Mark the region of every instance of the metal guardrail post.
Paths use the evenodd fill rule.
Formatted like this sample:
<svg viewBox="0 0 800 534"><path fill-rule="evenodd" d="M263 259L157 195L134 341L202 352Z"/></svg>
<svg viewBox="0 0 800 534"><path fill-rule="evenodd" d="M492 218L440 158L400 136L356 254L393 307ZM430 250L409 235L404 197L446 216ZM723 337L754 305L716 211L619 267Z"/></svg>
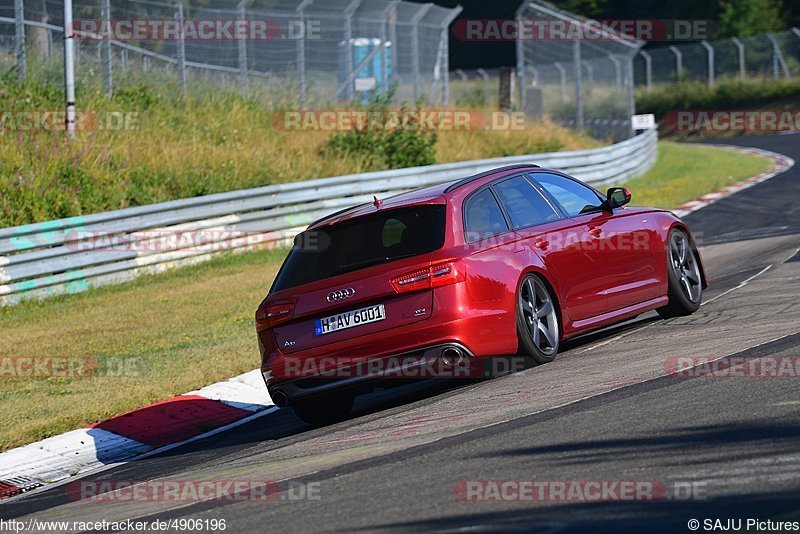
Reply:
<svg viewBox="0 0 800 534"><path fill-rule="evenodd" d="M675 56L676 74L676 81L680 81L682 74L683 69L682 62L682 54L680 50L674 45L670 45L669 48Z"/></svg>
<svg viewBox="0 0 800 534"><path fill-rule="evenodd" d="M732 41L737 48L738 54L739 73L741 81L745 81L746 77L745 49L744 45L738 38L734 37Z"/></svg>
<svg viewBox="0 0 800 534"><path fill-rule="evenodd" d="M187 90L186 69L185 44L184 33L184 21L183 0L175 0L174 9L175 18L179 25L180 24L178 38L176 42L177 50L177 60L178 74L181 94L185 95Z"/></svg>
<svg viewBox="0 0 800 534"><path fill-rule="evenodd" d="M646 89L648 93L652 92L652 58L649 53L641 49L639 52L645 60L645 71L646 85Z"/></svg>
<svg viewBox="0 0 800 534"><path fill-rule="evenodd" d="M18 81L21 83L25 81L26 75L25 37L25 25L23 0L14 0L15 26L15 46L16 66Z"/></svg>
<svg viewBox="0 0 800 534"><path fill-rule="evenodd" d="M101 42L101 56L103 67L104 86L106 98L111 98L113 94L112 61L111 46L111 40L110 36L105 36ZM104 23L110 28L111 14L110 0L103 0L102 9L102 18Z"/></svg>
<svg viewBox="0 0 800 534"><path fill-rule="evenodd" d="M707 66L708 78L707 83L710 88L715 82L715 52L713 46L704 40L699 43L707 50Z"/></svg>

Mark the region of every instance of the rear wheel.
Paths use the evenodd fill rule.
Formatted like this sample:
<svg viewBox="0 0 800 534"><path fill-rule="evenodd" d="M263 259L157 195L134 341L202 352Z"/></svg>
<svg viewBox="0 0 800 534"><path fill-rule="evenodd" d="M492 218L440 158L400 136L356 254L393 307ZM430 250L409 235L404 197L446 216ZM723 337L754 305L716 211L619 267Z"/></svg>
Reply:
<svg viewBox="0 0 800 534"><path fill-rule="evenodd" d="M667 259L669 304L657 310L662 317L666 318L689 315L695 312L699 308L702 297L702 281L697 254L687 233L679 229L674 229L670 232Z"/></svg>
<svg viewBox="0 0 800 534"><path fill-rule="evenodd" d="M317 426L321 426L331 424L346 419L351 412L354 402L354 395L350 394L342 394L333 396L316 397L310 400L298 401L291 406L299 418L310 425Z"/></svg>
<svg viewBox="0 0 800 534"><path fill-rule="evenodd" d="M517 329L520 353L535 363L540 364L548 363L555 358L559 345L559 322L554 298L550 290L540 277L531 274L524 276L518 291L517 316Z"/></svg>

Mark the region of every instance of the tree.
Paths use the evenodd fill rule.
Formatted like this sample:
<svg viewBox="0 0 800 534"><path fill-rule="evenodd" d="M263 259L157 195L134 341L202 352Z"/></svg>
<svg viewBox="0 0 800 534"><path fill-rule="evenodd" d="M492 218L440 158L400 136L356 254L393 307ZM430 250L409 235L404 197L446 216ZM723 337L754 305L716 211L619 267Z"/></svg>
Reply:
<svg viewBox="0 0 800 534"><path fill-rule="evenodd" d="M758 35L768 32L784 30L788 27L782 14L783 8L781 0L722 0L722 13L720 19L720 37L744 37Z"/></svg>

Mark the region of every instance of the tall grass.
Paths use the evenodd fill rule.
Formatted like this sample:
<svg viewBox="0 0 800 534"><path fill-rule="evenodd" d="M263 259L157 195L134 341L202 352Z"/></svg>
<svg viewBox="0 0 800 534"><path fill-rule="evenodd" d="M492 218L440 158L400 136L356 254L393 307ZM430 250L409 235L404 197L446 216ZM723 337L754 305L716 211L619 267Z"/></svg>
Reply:
<svg viewBox="0 0 800 534"><path fill-rule="evenodd" d="M278 125L283 113L290 105L280 105L222 90L184 98L153 87L153 80L133 74L119 83L111 100L104 97L98 76L79 79L78 109L100 115L109 112L135 117L136 130L109 131L95 130L78 132L74 139L68 139L63 132L26 132L0 126L0 227L22 224L249 187L383 169L384 162L371 158L345 157L323 149L331 133L322 131L286 131ZM445 162L548 151L587 148L597 144L594 140L546 122L527 124L524 130L451 132L440 133L435 146L435 162ZM64 94L52 75L19 86L8 73L0 83L0 101L4 112L33 111L62 111Z"/></svg>

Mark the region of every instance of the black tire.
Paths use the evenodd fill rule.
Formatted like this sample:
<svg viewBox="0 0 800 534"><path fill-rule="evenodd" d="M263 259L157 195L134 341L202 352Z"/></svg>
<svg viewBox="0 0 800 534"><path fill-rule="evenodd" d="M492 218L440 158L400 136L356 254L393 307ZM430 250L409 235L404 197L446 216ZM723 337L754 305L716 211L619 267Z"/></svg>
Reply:
<svg viewBox="0 0 800 534"><path fill-rule="evenodd" d="M316 397L312 399L304 401L298 401L291 406L299 418L308 424L315 426L323 426L344 420L348 417L352 409L355 397L351 394L340 394L321 397Z"/></svg>
<svg viewBox="0 0 800 534"><path fill-rule="evenodd" d="M668 242L667 255L668 295L669 301L667 305L656 310L663 319L690 315L699 309L702 299L703 284L699 269L699 255L687 233L680 229L676 228L670 231ZM673 256L673 241L682 238L687 245L687 253L693 265L697 266L693 275L696 276L696 283L682 278L679 272L683 271L685 279L687 270L678 267ZM696 291L696 297L689 296Z"/></svg>
<svg viewBox="0 0 800 534"><path fill-rule="evenodd" d="M524 357L531 363L538 365L548 363L554 360L558 351L560 340L560 326L557 302L549 286L539 277L533 274L528 274L523 278L517 291L516 310L518 345L518 354ZM543 301L539 309L532 312L525 302L529 297L532 286L537 296L535 300L541 300L546 295L551 309L547 310ZM546 330L550 333L548 338L544 330L538 329L539 339L539 346L534 339L534 333L540 325L544 325ZM544 315L535 322L533 319L534 312L547 311Z"/></svg>

